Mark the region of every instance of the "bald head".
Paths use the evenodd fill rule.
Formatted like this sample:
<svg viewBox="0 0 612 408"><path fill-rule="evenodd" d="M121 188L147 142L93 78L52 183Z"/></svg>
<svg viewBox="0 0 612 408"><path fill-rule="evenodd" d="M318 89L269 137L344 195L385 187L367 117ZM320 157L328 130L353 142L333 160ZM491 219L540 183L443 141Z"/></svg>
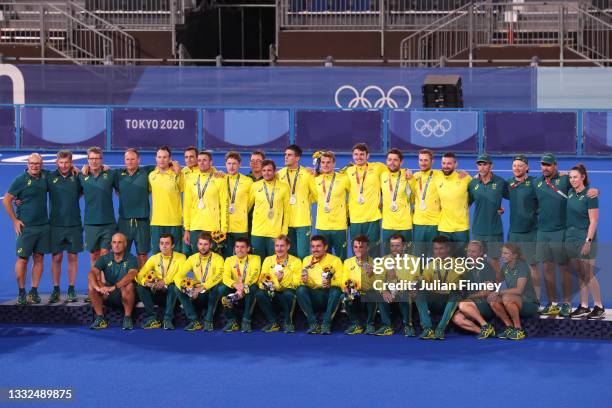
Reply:
<svg viewBox="0 0 612 408"><path fill-rule="evenodd" d="M111 243L112 251L115 255L119 255L122 256L125 252L127 244L127 240L125 235L122 233L118 232L118 233L113 234Z"/></svg>
<svg viewBox="0 0 612 408"><path fill-rule="evenodd" d="M43 162L42 157L39 153L33 153L28 156L27 167L28 167L27 172L32 176L37 177L40 175L42 167Z"/></svg>

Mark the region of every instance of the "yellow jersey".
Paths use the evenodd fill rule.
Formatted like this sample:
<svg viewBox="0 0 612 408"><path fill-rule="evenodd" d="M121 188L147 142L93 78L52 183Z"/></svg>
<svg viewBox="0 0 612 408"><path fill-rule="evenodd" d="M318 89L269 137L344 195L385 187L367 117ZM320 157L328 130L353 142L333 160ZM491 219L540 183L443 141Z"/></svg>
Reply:
<svg viewBox="0 0 612 408"><path fill-rule="evenodd" d="M409 180L406 179L406 170L401 169L397 172L393 173L388 170L382 173L380 179L383 205L382 218L382 228L390 230L408 230L412 229L412 219L410 201L412 194Z"/></svg>
<svg viewBox="0 0 612 408"><path fill-rule="evenodd" d="M199 252L192 255L183 262L178 272L175 276L175 284L179 287L182 280L191 272L196 281L203 285L205 290L209 290L222 282L224 267L224 259L218 254L210 251L206 256L202 256Z"/></svg>
<svg viewBox="0 0 612 408"><path fill-rule="evenodd" d="M298 169L291 170L286 167L279 170L277 174L278 180L284 182L289 189L290 203L290 220L289 227L303 227L312 225L311 205L316 199L316 190L314 184L314 176L305 168L299 165Z"/></svg>
<svg viewBox="0 0 612 408"><path fill-rule="evenodd" d="M456 259L450 257L443 261L443 265L439 265L439 262L430 262L425 268L422 275L424 280L427 282L435 282L438 284L458 283L462 274L455 272L455 267ZM449 294L450 290L440 289L436 289L431 291L433 292L441 294ZM452 267L446 267L445 263L452 263Z"/></svg>
<svg viewBox="0 0 612 408"><path fill-rule="evenodd" d="M163 256L161 252L148 258L137 274L135 279L137 283L144 286L147 280L147 276L151 271L154 278L158 280L164 280L166 286L176 281L175 280L175 276L179 270L180 266L185 262L186 258L184 254L177 252L173 252L171 256Z"/></svg>
<svg viewBox="0 0 612 408"><path fill-rule="evenodd" d="M444 232L457 232L469 230L468 186L472 178L468 175L460 179L458 172L454 172L448 176L444 175L440 177L437 186L439 194L441 209L440 219L438 227L438 230Z"/></svg>
<svg viewBox="0 0 612 408"><path fill-rule="evenodd" d="M350 191L350 185L347 175L336 172L332 174L321 174L315 178L316 198L317 205L316 220L316 230L346 230L348 227L348 215L347 196ZM329 196L329 202L327 201Z"/></svg>
<svg viewBox="0 0 612 408"><path fill-rule="evenodd" d="M275 178L271 183L262 179L252 184L249 197L249 208L253 208L251 235L274 238L281 234L287 234L290 221L290 203L289 190L286 184ZM272 203L272 208L269 204Z"/></svg>
<svg viewBox="0 0 612 408"><path fill-rule="evenodd" d="M381 213L379 208L381 199L381 190L380 179L381 175L387 168L383 163L377 162L370 162L363 166L359 166L355 165L348 167L345 171L350 183L349 206L349 215L351 223L361 223L375 221L381 219Z"/></svg>
<svg viewBox="0 0 612 408"><path fill-rule="evenodd" d="M259 255L250 255L250 254L241 259L240 259L235 255L225 259L222 283L232 289L235 282L242 281L246 287L258 283L261 267L261 261Z"/></svg>
<svg viewBox="0 0 612 408"><path fill-rule="evenodd" d="M235 175L226 175L224 179L225 188L227 192L228 202L228 225L226 229L230 233L248 233L248 219L249 207L248 209L250 189L254 181L249 177L238 173Z"/></svg>
<svg viewBox="0 0 612 408"><path fill-rule="evenodd" d="M276 254L265 258L261 269L261 273L259 279L259 287L264 290L263 281L269 277L272 281L275 289L281 291L285 289L296 289L300 284L302 265L302 261L297 257L290 255L282 260L278 260ZM280 282L279 281L276 271L280 270L284 273Z"/></svg>
<svg viewBox="0 0 612 408"><path fill-rule="evenodd" d="M227 232L227 219L228 213L227 194L225 186L224 178L215 177L213 172L201 172L191 174L188 180L184 181L184 206L183 223L186 231L195 231L199 230L208 231L220 231Z"/></svg>
<svg viewBox="0 0 612 408"><path fill-rule="evenodd" d="M373 258L369 257L367 261L362 264L358 262L357 257L353 256L353 257L345 260L343 264L343 270L341 283L343 291L347 289L347 281L352 280L356 285L356 289L361 292L365 292L372 289L374 280L379 279L379 275L367 271L373 266Z"/></svg>
<svg viewBox="0 0 612 408"><path fill-rule="evenodd" d="M393 267L389 268L384 267L384 261L382 263L384 271L383 274L379 275L379 279L381 279L385 282L414 281L418 280L421 275L421 271L420 264L421 258L410 254L400 254L400 260L399 264L396 264L396 256L392 254L383 256L383 260L389 259L390 258L394 260ZM406 255L406 262L404 262L404 258Z"/></svg>
<svg viewBox="0 0 612 408"><path fill-rule="evenodd" d="M302 263L303 269L306 268L308 273L308 282L306 285L311 288L317 289L318 288L322 288L323 271L328 271L333 273L331 285L336 287L341 288L342 282L343 265L341 259L331 254L327 253L322 259L317 262L313 262L312 255L305 257ZM300 276L300 285L304 284L301 280L301 273Z"/></svg>
<svg viewBox="0 0 612 408"><path fill-rule="evenodd" d="M148 177L151 194L151 203L152 211L150 225L155 226L182 226L182 213L180 191L181 193L182 173L178 175L170 168L163 173L157 168L150 173Z"/></svg>
<svg viewBox="0 0 612 408"><path fill-rule="evenodd" d="M414 174L410 181L411 189L413 193L414 211L412 222L417 225L438 225L441 211L440 200L437 187L439 181L443 174L440 170L430 170L426 172L419 171Z"/></svg>

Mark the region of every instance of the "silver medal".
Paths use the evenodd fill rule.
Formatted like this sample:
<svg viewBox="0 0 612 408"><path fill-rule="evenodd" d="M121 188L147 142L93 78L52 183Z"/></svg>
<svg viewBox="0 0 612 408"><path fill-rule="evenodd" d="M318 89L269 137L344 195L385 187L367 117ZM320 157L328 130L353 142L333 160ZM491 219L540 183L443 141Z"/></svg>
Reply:
<svg viewBox="0 0 612 408"><path fill-rule="evenodd" d="M360 204L364 204L365 202L364 196L363 195L359 195L358 199L358 203Z"/></svg>
<svg viewBox="0 0 612 408"><path fill-rule="evenodd" d="M398 207L395 201L393 201L390 207L390 208L392 212L396 212L398 209Z"/></svg>
<svg viewBox="0 0 612 408"><path fill-rule="evenodd" d="M281 272L283 270L283 266L280 264L276 264L275 267L275 271L277 272Z"/></svg>
<svg viewBox="0 0 612 408"><path fill-rule="evenodd" d="M324 212L329 213L331 210L330 206L328 206L330 205L326 203L324 206Z"/></svg>
<svg viewBox="0 0 612 408"><path fill-rule="evenodd" d="M270 209L268 213L268 217L269 219L273 219L274 215L274 213L273 209Z"/></svg>
<svg viewBox="0 0 612 408"><path fill-rule="evenodd" d="M204 209L205 208L204 201L201 199L200 199L198 204L198 208L200 209Z"/></svg>
<svg viewBox="0 0 612 408"><path fill-rule="evenodd" d="M291 196L289 201L290 205L295 205L296 203L296 197L293 195Z"/></svg>
<svg viewBox="0 0 612 408"><path fill-rule="evenodd" d="M424 200L421 200L420 204L420 208L421 210L425 210L426 209L426 205Z"/></svg>
<svg viewBox="0 0 612 408"><path fill-rule="evenodd" d="M228 210L230 214L233 214L235 210L235 208L233 204L231 204L230 203L229 208Z"/></svg>

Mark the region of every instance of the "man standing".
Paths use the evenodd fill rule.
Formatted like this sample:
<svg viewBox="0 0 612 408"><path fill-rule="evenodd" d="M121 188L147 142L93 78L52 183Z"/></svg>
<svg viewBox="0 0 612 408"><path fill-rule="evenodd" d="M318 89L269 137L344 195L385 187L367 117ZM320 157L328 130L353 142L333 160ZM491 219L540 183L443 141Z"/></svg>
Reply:
<svg viewBox="0 0 612 408"><path fill-rule="evenodd" d="M442 158L442 167L443 177L440 177L437 186L439 194L441 208L440 219L438 227L439 235L448 237L452 245L451 252L454 256L465 256L465 247L469 241L469 199L468 188L469 184L472 179L469 175L463 177L456 171L457 165L457 160L454 153L445 153Z"/></svg>
<svg viewBox="0 0 612 408"><path fill-rule="evenodd" d="M175 277L180 267L186 259L185 255L174 251L175 243L171 234L161 233L159 243L159 253L152 255L140 269L136 278L136 291L144 306L146 318L143 324L143 329L153 329L160 328L162 324L158 321L155 309L155 304L161 305L165 307L163 326L165 330L174 330L173 320L177 297L175 285ZM188 325L185 329L189 331L200 330L201 326L198 322Z"/></svg>
<svg viewBox="0 0 612 408"><path fill-rule="evenodd" d="M83 232L79 200L82 190L78 178L73 172L72 152L68 150L60 150L57 154L57 169L48 174L48 184L50 208L50 247L52 255L52 266L53 290L49 299L49 303L56 303L60 301L60 283L63 255L65 250L68 254L68 278L69 284L67 294L67 302L77 302L76 292L74 287L78 268L78 253L83 251Z"/></svg>
<svg viewBox="0 0 612 408"><path fill-rule="evenodd" d="M197 157L198 151L195 146L188 146L184 151L184 166L181 170L181 191L185 192L184 191L184 186L188 181L193 174L199 173L197 161ZM190 245L188 245L184 242L181 242L179 247L181 252L188 256L192 253ZM185 211L185 201L183 196L183 214Z"/></svg>
<svg viewBox="0 0 612 408"><path fill-rule="evenodd" d="M492 172L493 164L491 158L485 154L477 157L478 177L470 181L468 189L470 204L474 203L475 207L472 228L473 239L485 243L489 261L496 273L497 281L501 281L503 277L501 276L499 259L503 240L503 228L500 211L504 193L507 189L507 184L505 180Z"/></svg>
<svg viewBox="0 0 612 408"><path fill-rule="evenodd" d="M262 167L263 179L255 183L251 186L249 198L249 208L253 208L251 238L254 254L258 255L261 259L274 254L274 243L273 239L279 235L288 233L288 227L290 220L290 203L289 190L286 184L279 181L275 174L276 166L272 160L264 160Z"/></svg>
<svg viewBox="0 0 612 408"><path fill-rule="evenodd" d="M299 163L302 155L302 149L298 146L294 144L289 146L285 150L285 167L279 170L278 175L278 179L288 185L290 196L289 202L290 206L290 221L288 231L288 238L293 244L290 248L291 254L301 259L307 256L309 252L310 241L310 237L312 230L312 223L311 204L314 202L317 195L314 185L314 177L307 169L302 167Z"/></svg>
<svg viewBox="0 0 612 408"><path fill-rule="evenodd" d="M251 171L247 175L247 177L251 178L253 182L259 181L263 178L262 171L262 166L265 159L265 153L261 151L252 151L250 158L250 167Z"/></svg>
<svg viewBox="0 0 612 408"><path fill-rule="evenodd" d="M137 260L133 255L126 251L127 244L125 236L121 233L117 233L112 236L111 244L112 252L100 256L95 262L88 275L89 285L89 296L95 315L94 321L90 327L92 329L104 329L108 327L108 323L104 317L104 304L116 307L123 307L124 315L122 329L127 330L133 330L133 322L131 317L135 300L134 280L138 272ZM105 276L102 281L102 272Z"/></svg>
<svg viewBox="0 0 612 408"><path fill-rule="evenodd" d="M227 216L228 206L224 178L215 177L212 165L212 156L210 152L203 151L198 153L198 159L199 174L194 174L185 182L184 193L184 208L183 221L185 230L183 240L187 244L191 246L191 252L197 252L197 237L203 232L211 233L216 231L227 232Z"/></svg>
<svg viewBox="0 0 612 408"><path fill-rule="evenodd" d="M334 171L336 161L334 153L330 151L322 152L320 163L321 173L315 179L315 186L317 194L316 200L317 204L316 225L317 234L323 236L328 244L328 250L331 254L333 249L334 254L342 260L347 259L348 221L347 196L350 191L350 183L346 174Z"/></svg>
<svg viewBox="0 0 612 408"><path fill-rule="evenodd" d="M343 264L339 258L327 252L327 243L324 237L319 235L313 235L311 239L311 254L305 258L302 263L303 267L300 284L296 291L297 300L300 307L306 316L309 325L307 334L331 334L331 325L339 304L341 292ZM324 310L323 320L321 326L317 321L315 310Z"/></svg>
<svg viewBox="0 0 612 408"><path fill-rule="evenodd" d="M37 290L43 271L44 254L49 252L49 221L47 207L47 199L48 179L46 174L42 172L43 159L38 153L32 153L28 158L26 172L18 176L11 184L3 199L3 204L13 224L16 235L16 250L17 260L15 264L15 272L19 290L17 304L24 305L28 302L38 304L41 300ZM27 267L30 256L33 256L32 275L32 287L26 298L25 286L27 271ZM13 207L13 200L17 200L21 202L15 214Z"/></svg>
<svg viewBox="0 0 612 408"><path fill-rule="evenodd" d="M227 173L224 180L225 185L227 189L228 211L227 220L227 235L223 253L224 258L232 256L236 239L249 236L249 221L248 216L249 212L248 205L250 189L253 183L252 179L239 173L241 162L241 157L238 152L230 151L225 155L226 167Z"/></svg>
<svg viewBox="0 0 612 408"><path fill-rule="evenodd" d="M403 155L399 149L390 149L387 153L387 171L383 172L381 176L382 202L382 230L383 248L385 254L389 253L389 240L392 235L401 235L409 246L412 242L412 217L410 203L411 193L410 184L406 174L407 170L402 170L403 160ZM412 175L408 169L409 176Z"/></svg>

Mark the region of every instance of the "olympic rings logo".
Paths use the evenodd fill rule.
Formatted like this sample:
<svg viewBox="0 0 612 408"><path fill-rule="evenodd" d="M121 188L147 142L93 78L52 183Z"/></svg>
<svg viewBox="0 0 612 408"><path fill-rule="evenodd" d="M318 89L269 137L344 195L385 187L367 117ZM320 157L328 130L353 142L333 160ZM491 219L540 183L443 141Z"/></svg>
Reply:
<svg viewBox="0 0 612 408"><path fill-rule="evenodd" d="M389 108L398 109L406 109L412 104L412 96L410 92L406 87L399 85L391 87L386 94L382 88L374 85L370 85L366 87L360 92L354 87L350 85L343 85L336 90L335 97L335 102L337 107L347 109L353 109L361 106L368 109L382 109L386 104ZM407 100L404 106L400 108L398 101L393 98L394 93L399 93L397 92L405 93L407 97ZM353 95L353 98L349 101L347 106L344 106L339 99L340 94L345 91L349 91L349 93ZM370 98L373 94L377 94L378 98L373 102Z"/></svg>
<svg viewBox="0 0 612 408"><path fill-rule="evenodd" d="M440 138L450 131L452 127L452 122L447 119L443 119L439 121L435 119L423 120L425 119L417 119L414 124L415 130L419 133L426 138L432 136Z"/></svg>

